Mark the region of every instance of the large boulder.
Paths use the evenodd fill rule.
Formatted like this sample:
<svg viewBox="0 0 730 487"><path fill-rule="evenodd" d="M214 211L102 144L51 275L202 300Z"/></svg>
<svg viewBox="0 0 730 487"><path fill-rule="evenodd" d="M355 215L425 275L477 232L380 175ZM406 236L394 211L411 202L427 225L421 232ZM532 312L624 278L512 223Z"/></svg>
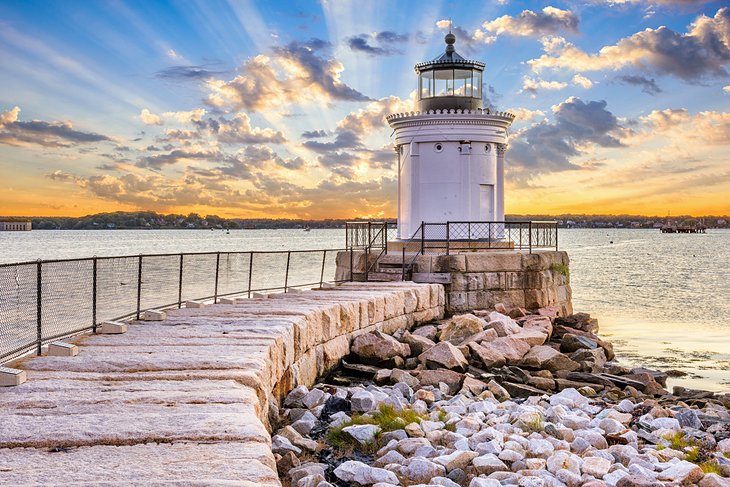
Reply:
<svg viewBox="0 0 730 487"><path fill-rule="evenodd" d="M415 355L419 355L435 345L435 342L428 338L424 336L412 334L406 331L401 338L401 341L409 345L411 353Z"/></svg>
<svg viewBox="0 0 730 487"><path fill-rule="evenodd" d="M549 336L542 330L523 330L510 336L512 338L524 341L526 343L531 346L543 345Z"/></svg>
<svg viewBox="0 0 730 487"><path fill-rule="evenodd" d="M505 357L506 362L509 364L516 364L527 354L530 349L530 345L523 341L512 337L501 337L490 342L482 342L482 346Z"/></svg>
<svg viewBox="0 0 730 487"><path fill-rule="evenodd" d="M477 359L487 370L493 368L500 367L506 364L506 359L500 352L495 349L485 347L475 342L472 342L468 344L472 359Z"/></svg>
<svg viewBox="0 0 730 487"><path fill-rule="evenodd" d="M549 370L551 372L556 372L562 370L570 372L581 369L581 365L553 348L549 346L542 345L533 347L526 354L522 359L521 364L526 367Z"/></svg>
<svg viewBox="0 0 730 487"><path fill-rule="evenodd" d="M485 321L471 314L455 315L443 327L439 336L440 341L448 341L454 344L458 344L466 338L482 331L486 325Z"/></svg>
<svg viewBox="0 0 730 487"><path fill-rule="evenodd" d="M363 363L374 364L378 364L399 357L404 358L410 356L410 347L406 344L400 342L391 336L375 330L374 332L363 334L356 337L352 343L351 352L358 356Z"/></svg>
<svg viewBox="0 0 730 487"><path fill-rule="evenodd" d="M489 314L489 321L486 326L486 328L494 329L501 338L521 331L521 327L517 323L517 322L508 316L495 311L490 313Z"/></svg>
<svg viewBox="0 0 730 487"><path fill-rule="evenodd" d="M449 342L445 341L439 343L422 354L418 357L420 362L424 364L429 368L444 368L464 372L468 366L468 362L461 351Z"/></svg>
<svg viewBox="0 0 730 487"><path fill-rule="evenodd" d="M521 323L523 330L532 330L536 329L545 331L548 335L548 337L552 336L553 330L553 326L552 322L550 318L546 316L530 315L521 320Z"/></svg>
<svg viewBox="0 0 730 487"><path fill-rule="evenodd" d="M596 341L584 336L579 336L571 333L567 333L563 335L560 346L561 352L570 353L583 349L595 349L599 347Z"/></svg>
<svg viewBox="0 0 730 487"><path fill-rule="evenodd" d="M564 317L555 317L555 325L559 325L580 330L583 331L593 333L597 333L599 328L597 320L592 318L588 313L577 313Z"/></svg>
<svg viewBox="0 0 730 487"><path fill-rule="evenodd" d="M339 479L345 482L363 485L370 485L381 482L395 485L399 485L399 481L394 473L384 469L375 467L371 467L359 461L346 461L339 465L334 471L334 475Z"/></svg>
<svg viewBox="0 0 730 487"><path fill-rule="evenodd" d="M417 372L417 378L421 386L432 386L437 387L441 382L448 386L450 395L460 391L464 377L462 374L450 370L442 369L438 369L436 370L423 370Z"/></svg>
<svg viewBox="0 0 730 487"><path fill-rule="evenodd" d="M460 347L468 344L472 342L476 342L478 343L484 341L488 342L496 339L499 337L496 331L492 329L486 329L474 335L469 336L456 345Z"/></svg>

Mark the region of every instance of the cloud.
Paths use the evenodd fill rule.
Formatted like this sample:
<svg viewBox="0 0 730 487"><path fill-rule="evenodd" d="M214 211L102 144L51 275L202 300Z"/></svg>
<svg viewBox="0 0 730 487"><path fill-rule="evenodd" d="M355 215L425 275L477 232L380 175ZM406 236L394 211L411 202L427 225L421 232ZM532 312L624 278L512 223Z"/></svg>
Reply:
<svg viewBox="0 0 730 487"><path fill-rule="evenodd" d="M530 10L525 10L516 16L505 15L494 20L482 23L482 28L487 32L491 32L497 35L505 35L531 37L539 37L564 32L578 33L579 19L573 12L550 6L546 6L542 11L535 12Z"/></svg>
<svg viewBox="0 0 730 487"><path fill-rule="evenodd" d="M512 135L510 139L510 148L507 155L511 169L510 176L517 179L528 180L548 172L583 169L581 165L573 162L574 158L583 154L592 146L609 147L622 147L619 137L622 128L613 114L606 109L607 105L606 101L593 101L585 102L576 97L571 97L553 108L554 122L543 121L521 130Z"/></svg>
<svg viewBox="0 0 730 487"><path fill-rule="evenodd" d="M529 93L534 98L535 98L539 90L560 90L565 88L569 85L565 82L551 81L546 81L538 78L536 79L524 75L522 88L520 92L523 93Z"/></svg>
<svg viewBox="0 0 730 487"><path fill-rule="evenodd" d="M476 30L472 33L470 33L462 27L452 25L451 20L443 19L436 22L436 27L445 31L451 31L456 37L456 42L455 47L458 51L462 51L466 53L473 53L480 45L488 45L496 41L497 37L489 35L480 30Z"/></svg>
<svg viewBox="0 0 730 487"><path fill-rule="evenodd" d="M662 90L657 84L654 78L648 78L643 76L637 75L622 75L617 78L621 83L630 85L639 86L642 88L642 92L647 93L645 94L655 95L662 92Z"/></svg>
<svg viewBox="0 0 730 487"><path fill-rule="evenodd" d="M730 62L730 8L724 7L718 10L714 17L700 16L690 25L687 33L680 34L664 26L654 29L647 29L620 40L614 45L602 47L596 54L588 54L560 37L550 37L543 41L544 55L527 62L536 73L546 69L565 69L575 71L617 70L629 65L641 69L649 69L660 74L672 75L688 81L696 82L706 76L719 77L728 76L725 66Z"/></svg>
<svg viewBox="0 0 730 487"><path fill-rule="evenodd" d="M593 86L593 82L589 79L585 77L580 74L575 74L572 79L572 81L573 85L577 86L581 86L582 88L589 89Z"/></svg>
<svg viewBox="0 0 730 487"><path fill-rule="evenodd" d="M109 137L97 133L75 130L70 121L58 122L49 122L38 120L27 122L18 120L21 109L17 106L7 112L0 112L0 144L5 144L15 146L38 145L46 147L69 147L73 145L107 141L112 141Z"/></svg>
<svg viewBox="0 0 730 487"><path fill-rule="evenodd" d="M45 177L52 180L57 181L65 182L70 181L74 181L77 179L74 175L64 172L61 170L55 170L50 173L46 174Z"/></svg>
<svg viewBox="0 0 730 487"><path fill-rule="evenodd" d="M515 115L515 122L529 122L537 118L545 117L545 112L541 110L532 110L525 108L511 108L506 111Z"/></svg>
<svg viewBox="0 0 730 487"><path fill-rule="evenodd" d="M368 97L341 81L340 76L345 67L335 59L322 57L320 53L330 47L329 43L318 39L314 39L307 42L293 42L283 47L276 47L271 57L261 55L248 59L240 68L240 74L230 81L215 79L210 80L206 83L210 93L206 100L210 106L239 110L243 109L253 112L269 109L280 109L295 104L328 102L333 100L344 101L370 101Z"/></svg>
<svg viewBox="0 0 730 487"><path fill-rule="evenodd" d="M726 93L730 93L730 85L727 85L723 87L723 91Z"/></svg>
<svg viewBox="0 0 730 487"><path fill-rule="evenodd" d="M306 139L319 138L326 137L329 135L327 131L323 130L314 130L310 131L306 131L301 134L301 137Z"/></svg>
<svg viewBox="0 0 730 487"><path fill-rule="evenodd" d="M158 170L164 166L176 164L183 161L198 160L218 160L220 157L220 152L209 150L205 150L190 148L175 149L165 154L159 154L143 157L137 162L137 166L147 168Z"/></svg>
<svg viewBox="0 0 730 487"><path fill-rule="evenodd" d="M218 141L225 144L250 144L273 143L284 143L286 140L282 132L268 128L252 127L250 117L245 113L240 113L230 120L220 117L215 121L209 121L208 125L214 132L217 136Z"/></svg>
<svg viewBox="0 0 730 487"><path fill-rule="evenodd" d="M388 56L402 54L402 50L394 47L393 44L400 44L408 42L410 36L407 34L400 34L390 31L385 31L369 34L361 34L347 38L347 45L354 51L362 52L371 56Z"/></svg>
<svg viewBox="0 0 730 487"><path fill-rule="evenodd" d="M140 114L140 118L145 125L162 125L163 122L161 117L152 113L146 108L142 109Z"/></svg>
<svg viewBox="0 0 730 487"><path fill-rule="evenodd" d="M644 137L651 137L660 132L671 136L673 140L695 141L704 145L725 145L730 144L730 112L704 111L691 115L686 108L655 110L639 119L647 128L644 133Z"/></svg>
<svg viewBox="0 0 730 487"><path fill-rule="evenodd" d="M178 65L163 69L155 73L155 77L173 81L190 81L207 80L225 73L225 71L213 70L209 69L210 65Z"/></svg>

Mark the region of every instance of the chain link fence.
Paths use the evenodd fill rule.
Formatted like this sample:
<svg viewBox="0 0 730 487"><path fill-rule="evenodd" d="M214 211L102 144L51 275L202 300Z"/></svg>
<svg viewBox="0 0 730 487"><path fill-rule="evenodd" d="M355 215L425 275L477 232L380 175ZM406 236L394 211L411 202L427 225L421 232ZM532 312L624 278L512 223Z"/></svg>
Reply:
<svg viewBox="0 0 730 487"><path fill-rule="evenodd" d="M334 281L338 248L326 250L227 252L168 254L39 261L13 264L0 264L0 364L32 351L41 354L43 345L51 341L89 331L95 332L98 324L105 321L139 317L144 310L174 307L181 307L186 300L214 300L223 296L250 296L254 292L286 291L290 288L321 286L324 281Z"/></svg>

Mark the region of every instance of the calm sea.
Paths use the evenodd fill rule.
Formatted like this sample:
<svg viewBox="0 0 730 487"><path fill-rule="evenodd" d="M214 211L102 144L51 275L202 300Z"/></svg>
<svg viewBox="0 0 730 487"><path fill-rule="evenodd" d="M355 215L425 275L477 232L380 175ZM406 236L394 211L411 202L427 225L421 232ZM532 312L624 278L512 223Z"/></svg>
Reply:
<svg viewBox="0 0 730 487"><path fill-rule="evenodd" d="M680 369L690 374L686 378L673 380L672 384L716 390L730 390L730 231L714 230L698 235L665 235L656 230L628 230L560 229L560 248L569 252L571 260L571 281L575 311L586 311L599 319L602 335L613 341L621 362L630 365ZM340 248L344 246L344 230L313 230L309 232L298 230L235 230L230 232L193 230L87 231L36 231L25 233L0 232L0 263L61 258L159 253Z"/></svg>

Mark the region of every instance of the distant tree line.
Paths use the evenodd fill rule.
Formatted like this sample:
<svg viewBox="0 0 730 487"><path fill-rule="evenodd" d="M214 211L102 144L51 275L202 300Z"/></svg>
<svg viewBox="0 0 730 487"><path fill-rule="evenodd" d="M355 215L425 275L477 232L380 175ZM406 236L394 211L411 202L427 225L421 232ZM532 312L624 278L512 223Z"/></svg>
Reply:
<svg viewBox="0 0 730 487"><path fill-rule="evenodd" d="M32 221L33 229L43 230L144 229L249 229L344 228L346 222L354 219L331 219L319 220L297 219L271 219L259 218L251 219L225 218L214 215L202 216L196 213L182 214L163 214L147 211L123 212L101 213L79 217L0 217L4 221ZM590 228L655 228L667 222L700 222L709 228L730 228L730 215L694 217L680 215L669 217L626 215L595 215L565 214L561 215L506 215L506 221L529 221L546 220L557 221L561 227Z"/></svg>

